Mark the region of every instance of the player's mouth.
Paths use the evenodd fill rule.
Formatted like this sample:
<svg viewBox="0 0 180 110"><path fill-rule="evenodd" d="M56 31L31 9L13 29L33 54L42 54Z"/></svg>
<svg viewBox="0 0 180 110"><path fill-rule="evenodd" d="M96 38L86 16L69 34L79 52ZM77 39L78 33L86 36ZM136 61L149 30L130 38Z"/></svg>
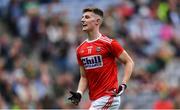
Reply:
<svg viewBox="0 0 180 110"><path fill-rule="evenodd" d="M88 25L86 24L81 25L84 27L85 27Z"/></svg>

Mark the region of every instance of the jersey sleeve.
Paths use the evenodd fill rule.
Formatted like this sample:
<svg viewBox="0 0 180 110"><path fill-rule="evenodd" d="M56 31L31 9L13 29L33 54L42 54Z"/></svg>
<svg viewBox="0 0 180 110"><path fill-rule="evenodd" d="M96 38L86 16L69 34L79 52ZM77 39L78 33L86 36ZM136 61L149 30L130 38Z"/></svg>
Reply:
<svg viewBox="0 0 180 110"><path fill-rule="evenodd" d="M84 65L83 64L82 60L81 62L81 57L80 59L78 48L76 51L77 61L80 66Z"/></svg>
<svg viewBox="0 0 180 110"><path fill-rule="evenodd" d="M111 52L112 52L114 56L118 58L123 51L124 49L123 48L117 40L113 39L111 43Z"/></svg>

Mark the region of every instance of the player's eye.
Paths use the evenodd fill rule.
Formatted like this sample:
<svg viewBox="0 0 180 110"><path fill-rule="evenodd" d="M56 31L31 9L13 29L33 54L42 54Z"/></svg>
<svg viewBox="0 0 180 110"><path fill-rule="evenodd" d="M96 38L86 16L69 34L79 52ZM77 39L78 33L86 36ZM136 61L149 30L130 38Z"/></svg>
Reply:
<svg viewBox="0 0 180 110"><path fill-rule="evenodd" d="M90 16L86 15L85 17L86 19L90 18Z"/></svg>

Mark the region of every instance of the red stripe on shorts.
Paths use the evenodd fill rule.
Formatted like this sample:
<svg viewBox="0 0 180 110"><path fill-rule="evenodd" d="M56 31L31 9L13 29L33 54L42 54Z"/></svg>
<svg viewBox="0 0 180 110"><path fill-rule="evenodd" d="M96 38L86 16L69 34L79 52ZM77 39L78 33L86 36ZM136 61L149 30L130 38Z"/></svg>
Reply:
<svg viewBox="0 0 180 110"><path fill-rule="evenodd" d="M111 96L110 97L108 100L108 101L104 106L103 108L102 106L102 110L106 110L107 109L112 105L113 99L115 97Z"/></svg>

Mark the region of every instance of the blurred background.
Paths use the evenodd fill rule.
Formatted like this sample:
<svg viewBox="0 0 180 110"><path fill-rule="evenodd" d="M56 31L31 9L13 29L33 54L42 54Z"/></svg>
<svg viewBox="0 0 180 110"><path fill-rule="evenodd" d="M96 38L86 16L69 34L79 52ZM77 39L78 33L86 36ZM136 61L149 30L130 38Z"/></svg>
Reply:
<svg viewBox="0 0 180 110"><path fill-rule="evenodd" d="M167 109L180 109L180 0L1 0L0 7L0 109L55 109L88 108L90 104L87 93L85 93L79 106L72 105L67 99L70 95L69 90L76 90L78 82L80 77L79 72L79 68L77 64L75 51L77 46L86 39L86 34L81 31L80 21L82 14L82 9L88 6L95 6L103 10L105 14L104 23L100 31L110 37L117 39L132 57L135 63L135 68L131 78L128 84L128 88L122 98L121 109L158 109L162 108ZM120 75L119 79L121 79L123 74L123 66L119 62Z"/></svg>

